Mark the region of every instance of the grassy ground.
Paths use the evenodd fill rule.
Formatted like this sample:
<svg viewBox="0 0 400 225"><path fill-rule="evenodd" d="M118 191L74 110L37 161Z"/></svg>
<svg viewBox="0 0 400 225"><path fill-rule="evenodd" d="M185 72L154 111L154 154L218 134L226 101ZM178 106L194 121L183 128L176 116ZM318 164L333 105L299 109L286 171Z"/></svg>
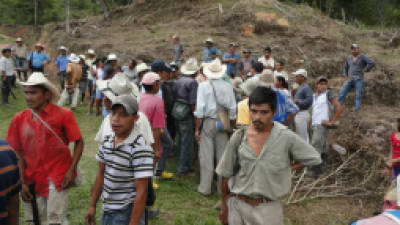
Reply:
<svg viewBox="0 0 400 225"><path fill-rule="evenodd" d="M197 193L196 190L199 178L197 173L194 178L183 179L177 178L167 181L159 180L160 188L156 192L157 198L155 207L161 209L161 215L156 219L149 222L153 225L178 224L188 224L205 225L218 224L218 212L211 207L218 201L218 196L215 194L207 198ZM85 146L83 155L79 165L80 170L83 176L83 182L81 186L77 188L71 189L69 198L68 215L71 225L75 225L84 224L84 215L88 206L90 197L90 190L94 181L97 168L97 163L95 159L95 155L99 145L94 141L94 137L101 123L102 118L86 115L87 111L86 105L77 108L75 115L85 141ZM9 124L13 116L18 112L26 108L21 87L13 90L17 96L17 100L10 99L11 105L8 107L0 107L0 138L5 138ZM170 159L167 166L168 171L175 172L177 157ZM99 203L97 212L98 222L100 222L101 210L101 203Z"/></svg>

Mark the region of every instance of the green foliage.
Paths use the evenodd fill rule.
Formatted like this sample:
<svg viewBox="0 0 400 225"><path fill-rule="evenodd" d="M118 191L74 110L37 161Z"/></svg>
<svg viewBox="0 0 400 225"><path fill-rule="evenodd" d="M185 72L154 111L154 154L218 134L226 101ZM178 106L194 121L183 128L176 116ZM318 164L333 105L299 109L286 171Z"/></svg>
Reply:
<svg viewBox="0 0 400 225"><path fill-rule="evenodd" d="M0 24L11 24L30 25L34 24L34 4L33 0L0 0ZM65 4L65 0L39 0L38 11L38 24L45 24L51 22L64 21L66 12ZM70 5L71 19L85 17L101 12L95 0L71 0ZM131 3L132 0L105 0L105 1L109 8L113 8Z"/></svg>
<svg viewBox="0 0 400 225"><path fill-rule="evenodd" d="M326 0L279 0L284 2L299 3L307 4L312 7L319 9L327 15L337 19L343 19L342 9L345 13L345 18L346 22L351 22L358 21L367 25L374 26L374 25L385 26L395 26L400 24L400 1L396 0Z"/></svg>

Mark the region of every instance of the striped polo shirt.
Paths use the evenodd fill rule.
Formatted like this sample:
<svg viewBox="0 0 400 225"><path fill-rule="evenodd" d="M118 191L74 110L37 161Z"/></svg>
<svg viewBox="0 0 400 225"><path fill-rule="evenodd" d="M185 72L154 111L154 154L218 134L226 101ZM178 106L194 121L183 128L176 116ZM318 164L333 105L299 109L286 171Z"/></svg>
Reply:
<svg viewBox="0 0 400 225"><path fill-rule="evenodd" d="M21 188L21 184L19 170L17 165L18 161L16 155L12 149L5 140L0 140L0 224L8 224L8 198L18 193Z"/></svg>
<svg viewBox="0 0 400 225"><path fill-rule="evenodd" d="M104 181L102 195L104 211L112 211L123 210L133 203L136 193L135 179L142 178L148 178L153 176L153 160L154 154L152 148L148 145L146 143L142 135L135 132L132 132L129 137L124 140L120 145L114 147L114 134L105 137L95 158L100 162L105 164Z"/></svg>

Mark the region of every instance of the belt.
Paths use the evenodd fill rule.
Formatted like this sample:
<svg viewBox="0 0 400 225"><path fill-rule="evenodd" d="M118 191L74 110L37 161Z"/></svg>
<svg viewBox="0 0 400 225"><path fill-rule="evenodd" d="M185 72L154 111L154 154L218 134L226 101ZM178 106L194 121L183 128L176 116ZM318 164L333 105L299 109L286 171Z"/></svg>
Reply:
<svg viewBox="0 0 400 225"><path fill-rule="evenodd" d="M252 206L258 206L259 204L272 202L274 200L272 200L268 198L256 198L258 199L248 197L248 196L232 193L228 195L231 197L235 197L243 201Z"/></svg>

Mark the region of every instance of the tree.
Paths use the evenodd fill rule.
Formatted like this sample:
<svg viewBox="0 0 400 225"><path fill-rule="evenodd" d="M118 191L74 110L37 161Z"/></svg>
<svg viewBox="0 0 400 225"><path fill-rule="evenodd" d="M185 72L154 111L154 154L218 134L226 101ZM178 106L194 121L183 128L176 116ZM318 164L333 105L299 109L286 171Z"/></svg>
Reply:
<svg viewBox="0 0 400 225"><path fill-rule="evenodd" d="M70 31L70 0L64 0L66 1L65 5L66 3L66 33L69 33Z"/></svg>
<svg viewBox="0 0 400 225"><path fill-rule="evenodd" d="M35 28L38 24L38 8L39 0L34 0L34 22Z"/></svg>
<svg viewBox="0 0 400 225"><path fill-rule="evenodd" d="M107 5L104 0L96 0L96 2L102 10L103 11L104 19L108 19L109 17L109 10Z"/></svg>

